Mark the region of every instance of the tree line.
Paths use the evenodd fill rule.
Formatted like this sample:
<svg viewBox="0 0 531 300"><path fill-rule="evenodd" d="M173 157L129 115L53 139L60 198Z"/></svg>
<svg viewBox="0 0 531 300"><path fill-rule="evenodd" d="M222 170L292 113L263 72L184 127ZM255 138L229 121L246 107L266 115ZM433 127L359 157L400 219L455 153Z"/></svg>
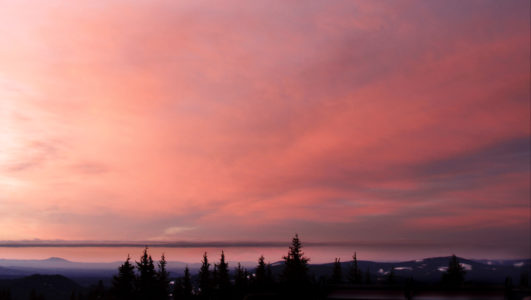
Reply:
<svg viewBox="0 0 531 300"><path fill-rule="evenodd" d="M199 271L196 276L192 276L188 267L185 268L183 275L170 284L169 275L166 269L166 261L163 254L156 267L146 248L139 262L133 265L128 257L124 263L119 267L118 274L114 276L110 293L110 298L120 300L131 299L138 300L151 299L156 300L181 299L185 300L196 299L200 300L245 299L320 299L325 298L330 289L342 284L359 285L370 285L373 281L370 270L362 271L358 264L356 252L346 274L343 274L343 269L339 258L335 259L331 276L317 279L309 275L308 268L309 258L304 256L302 244L297 234L293 238L287 255L283 257L283 265L280 274L274 274L271 264L265 262L264 256L260 256L257 265L252 273L238 264L231 273L223 250L218 262L211 263L206 252L203 255ZM448 268L442 279L443 283L449 287L458 287L464 283L465 270L458 262L457 258L454 254L450 260ZM394 285L396 281L393 267L385 276L384 283ZM408 289L411 289L412 280L405 280L405 295L408 299Z"/></svg>
<svg viewBox="0 0 531 300"><path fill-rule="evenodd" d="M108 300L213 300L292 299L325 299L330 291L345 288L401 288L404 292L405 299L412 299L414 288L413 279L396 278L393 266L383 277L372 278L370 269L361 270L355 252L345 273L339 257L334 260L331 274L317 278L313 274L309 274L309 259L303 254L300 238L296 234L291 241L287 255L283 257L282 264L274 268L270 263L266 263L264 256L259 257L256 267L250 272L239 263L231 271L223 250L217 262L211 263L206 251L203 255L199 272L193 276L187 266L181 276L171 281L164 253L156 263L145 247L139 261L133 261L129 255L123 264L119 266L117 275L113 276L110 288L105 288L101 280L86 293L72 292L71 300L91 300L95 299ZM466 271L453 254L446 269L442 276L441 286L448 288L458 288L463 287ZM0 300L11 299L10 290L0 290ZM42 295L32 290L29 300L45 300ZM506 281L507 295L512 292L512 281ZM526 276L525 283L529 282Z"/></svg>
<svg viewBox="0 0 531 300"><path fill-rule="evenodd" d="M231 273L223 250L218 263L212 264L209 260L207 253L204 253L198 274L193 278L188 267L185 268L183 276L177 278L171 286L167 269L164 254L156 266L146 247L140 261L133 265L129 256L126 260L118 269L118 274L113 277L109 298L120 300L141 300L196 299L200 300L205 299L211 300L220 299L240 299L256 297L261 299L269 297L294 299L300 296L306 299L317 299L319 294L308 276L308 266L309 258L305 257L299 237L295 235L289 248L288 254L283 257L284 267L281 276L274 276L271 264L265 262L264 256L260 256L258 263L252 274L239 263Z"/></svg>

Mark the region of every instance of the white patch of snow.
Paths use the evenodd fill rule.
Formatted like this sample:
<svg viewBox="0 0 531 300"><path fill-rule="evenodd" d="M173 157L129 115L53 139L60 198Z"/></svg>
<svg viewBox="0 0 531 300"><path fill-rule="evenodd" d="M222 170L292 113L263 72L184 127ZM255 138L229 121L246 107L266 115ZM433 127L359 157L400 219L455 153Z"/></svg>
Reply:
<svg viewBox="0 0 531 300"><path fill-rule="evenodd" d="M415 262L419 263L425 261L422 259L419 259L415 260Z"/></svg>
<svg viewBox="0 0 531 300"><path fill-rule="evenodd" d="M385 273L383 269L381 267L378 271L378 273L383 274Z"/></svg>
<svg viewBox="0 0 531 300"><path fill-rule="evenodd" d="M393 269L398 270L400 271L401 270L407 270L411 271L413 269L410 267L396 267Z"/></svg>
<svg viewBox="0 0 531 300"><path fill-rule="evenodd" d="M449 267L443 266L441 267L440 268L439 266L438 271L442 272L446 272L448 268Z"/></svg>
<svg viewBox="0 0 531 300"><path fill-rule="evenodd" d="M468 271L472 270L472 266L470 264L460 263L461 266L467 271Z"/></svg>
<svg viewBox="0 0 531 300"><path fill-rule="evenodd" d="M514 263L515 268L516 267L520 267L524 266L524 262L517 262L519 263Z"/></svg>

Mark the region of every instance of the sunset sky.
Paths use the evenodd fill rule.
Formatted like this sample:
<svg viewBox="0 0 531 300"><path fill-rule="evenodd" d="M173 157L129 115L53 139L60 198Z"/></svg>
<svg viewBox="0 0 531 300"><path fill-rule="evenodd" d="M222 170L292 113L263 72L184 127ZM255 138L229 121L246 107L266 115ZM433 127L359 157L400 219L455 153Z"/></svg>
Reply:
<svg viewBox="0 0 531 300"><path fill-rule="evenodd" d="M0 241L42 240L93 241L288 241L296 231L307 242L362 243L380 245L451 245L451 250L473 249L480 256L494 247L500 257L524 257L529 255L530 151L530 1L523 1L200 1L61 1L1 0L0 13Z"/></svg>

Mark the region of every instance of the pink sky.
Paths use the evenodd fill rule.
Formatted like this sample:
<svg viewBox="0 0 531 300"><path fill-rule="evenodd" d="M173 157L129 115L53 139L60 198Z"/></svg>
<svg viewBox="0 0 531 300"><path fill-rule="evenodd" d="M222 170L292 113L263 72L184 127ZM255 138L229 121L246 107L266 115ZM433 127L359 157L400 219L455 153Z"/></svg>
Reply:
<svg viewBox="0 0 531 300"><path fill-rule="evenodd" d="M314 1L306 3L294 1L52 1L10 0L0 2L0 240L85 240L288 241L296 231L305 242L352 242L413 241L444 244L452 251L474 248L480 257L484 248L496 246L501 256L527 256L529 252L529 66L530 38L529 1Z"/></svg>

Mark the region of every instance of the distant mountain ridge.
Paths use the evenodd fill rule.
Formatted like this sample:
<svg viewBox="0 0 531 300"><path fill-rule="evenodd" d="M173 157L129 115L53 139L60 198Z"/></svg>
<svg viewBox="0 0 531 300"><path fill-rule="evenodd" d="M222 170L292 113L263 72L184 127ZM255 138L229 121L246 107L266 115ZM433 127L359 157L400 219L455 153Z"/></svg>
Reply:
<svg viewBox="0 0 531 300"><path fill-rule="evenodd" d="M0 278L18 278L35 274L59 274L73 279L86 278L94 278L107 279L116 274L118 267L124 262L99 262L95 263L70 261L59 257L52 257L42 260L20 260L0 259ZM369 271L374 280L383 279L393 266L396 278L413 278L420 281L435 282L441 279L442 274L448 265L450 257L434 257L416 260L389 262L383 262L358 260L358 265L363 273ZM460 262L467 271L465 279L469 281L501 283L508 275L516 281L522 272L529 271L531 266L531 259L512 260L487 260L483 259L479 260L459 258ZM188 266L194 275L199 268L201 263L188 263L176 261L169 261L167 267L173 277L181 276L185 267ZM311 264L308 269L317 277L325 277L331 275L333 263L325 263L323 264ZM283 267L283 261L279 261L272 264L272 269L275 274L280 274ZM348 274L351 261L341 263L344 275ZM252 271L257 264L253 262L247 262L243 265ZM235 267L235 263L230 263L231 270Z"/></svg>
<svg viewBox="0 0 531 300"><path fill-rule="evenodd" d="M358 265L363 273L369 270L373 280L378 279L383 280L393 267L396 278L413 278L414 280L426 282L436 282L441 280L442 275L447 269L450 257L447 257L436 257L405 261L393 262L378 262L358 260ZM473 282L498 283L499 284L503 283L506 277L511 277L517 281L523 272L529 272L531 265L531 259L511 260L477 260L462 258L457 258L466 271L465 280ZM310 271L319 276L330 275L334 263L328 263L319 265L310 265ZM347 274L352 261L341 263L343 274Z"/></svg>
<svg viewBox="0 0 531 300"><path fill-rule="evenodd" d="M47 259L45 259L45 261L60 262L69 262L69 261L63 258L57 257L51 257Z"/></svg>

